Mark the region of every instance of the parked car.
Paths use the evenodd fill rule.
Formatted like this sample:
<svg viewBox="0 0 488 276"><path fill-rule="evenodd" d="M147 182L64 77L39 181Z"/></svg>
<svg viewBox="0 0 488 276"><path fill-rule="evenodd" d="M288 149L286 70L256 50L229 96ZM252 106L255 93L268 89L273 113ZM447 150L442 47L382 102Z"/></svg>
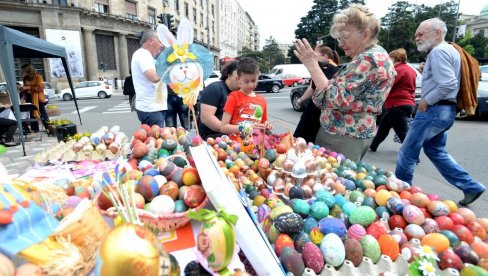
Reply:
<svg viewBox="0 0 488 276"><path fill-rule="evenodd" d="M258 84L255 90L258 91L264 91L268 92L277 93L284 87L283 81L280 79L275 79L267 75L263 74L262 73L259 77Z"/></svg>
<svg viewBox="0 0 488 276"><path fill-rule="evenodd" d="M300 84L302 84L306 82L306 79L295 75L289 74L279 74L281 75L276 75L276 77L274 78L280 79L282 80L284 85L287 86L294 86L294 87Z"/></svg>
<svg viewBox="0 0 488 276"><path fill-rule="evenodd" d="M298 99L302 97L306 90L308 86L308 84L306 85L300 85L292 89L290 93L290 98L293 109L298 112L302 112L304 110L303 106L298 105ZM420 102L421 96L421 89L422 75L414 65L410 64L407 64L416 71L416 83L415 98L416 105L417 107Z"/></svg>
<svg viewBox="0 0 488 276"><path fill-rule="evenodd" d="M219 71L214 70L209 77L205 80L204 81L204 85L205 87L212 83L220 80L221 74Z"/></svg>
<svg viewBox="0 0 488 276"><path fill-rule="evenodd" d="M484 81L488 81L488 65L482 65L484 66L480 66L481 76L481 80Z"/></svg>
<svg viewBox="0 0 488 276"><path fill-rule="evenodd" d="M477 93L478 105L476 112L476 115L480 117L488 117L488 81L480 81L479 84Z"/></svg>
<svg viewBox="0 0 488 276"><path fill-rule="evenodd" d="M46 99L46 103L48 103L49 99L55 97L55 90L53 86L48 82L44 82L44 92ZM7 91L7 85L5 82L1 82L3 83L0 83L0 92L4 92ZM18 81L16 82L18 86L22 86L23 84L23 82L22 81Z"/></svg>
<svg viewBox="0 0 488 276"><path fill-rule="evenodd" d="M108 98L112 96L113 90L112 86L102 81L85 81L79 83L74 87L76 96L78 98L95 97L104 98ZM60 98L66 101L69 101L73 99L73 95L69 87L68 89L63 89L59 95Z"/></svg>

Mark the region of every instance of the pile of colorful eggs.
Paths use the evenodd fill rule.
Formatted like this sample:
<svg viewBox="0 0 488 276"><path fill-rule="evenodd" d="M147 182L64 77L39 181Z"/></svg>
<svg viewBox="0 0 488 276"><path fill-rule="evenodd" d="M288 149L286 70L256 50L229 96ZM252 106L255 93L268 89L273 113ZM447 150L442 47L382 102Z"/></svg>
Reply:
<svg viewBox="0 0 488 276"><path fill-rule="evenodd" d="M77 153L81 151L87 155L88 155L95 151L99 153L101 156L105 156L106 152L109 151L113 154L116 154L123 149L121 148L124 146L128 139L127 135L121 131L119 126L115 126L109 129L107 126L103 126L91 134L90 137L83 136L75 143L74 143L72 148L75 153Z"/></svg>
<svg viewBox="0 0 488 276"><path fill-rule="evenodd" d="M400 256L411 263L420 255L411 241L418 240L418 245L431 247L440 259L437 263L439 269L453 268L461 271L469 263L481 271L488 270L488 245L487 241L488 219L478 217L468 208L459 208L452 200L441 200L437 195L424 193L419 187L412 187L380 168L360 162L356 164L340 154L298 140L292 148L266 151L264 157L254 161L238 150L239 146L223 138L207 141L214 149L222 169L233 181L237 189L244 188L257 211L257 218L286 270L296 275L302 275L306 266L318 274L328 265L338 268L347 260L358 266L365 256L376 264L382 255L388 255L393 262Z"/></svg>

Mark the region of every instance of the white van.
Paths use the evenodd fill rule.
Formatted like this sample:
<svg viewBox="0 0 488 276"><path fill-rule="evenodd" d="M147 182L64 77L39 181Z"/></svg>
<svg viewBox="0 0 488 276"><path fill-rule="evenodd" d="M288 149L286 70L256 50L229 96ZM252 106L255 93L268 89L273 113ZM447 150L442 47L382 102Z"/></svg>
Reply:
<svg viewBox="0 0 488 276"><path fill-rule="evenodd" d="M270 71L269 75L272 77L282 74L289 74L304 78L310 78L310 74L306 68L303 64L281 64L273 67Z"/></svg>

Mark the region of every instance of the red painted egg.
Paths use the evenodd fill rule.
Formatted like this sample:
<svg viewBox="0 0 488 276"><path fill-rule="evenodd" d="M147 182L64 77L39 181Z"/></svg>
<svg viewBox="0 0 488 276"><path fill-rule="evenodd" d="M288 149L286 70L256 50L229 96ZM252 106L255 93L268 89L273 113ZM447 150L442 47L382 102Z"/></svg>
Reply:
<svg viewBox="0 0 488 276"><path fill-rule="evenodd" d="M488 244L484 242L475 242L471 244L471 246L472 250L476 252L480 258L488 258Z"/></svg>
<svg viewBox="0 0 488 276"><path fill-rule="evenodd" d="M406 227L407 225L407 223L403 217L403 216L396 214L391 216L388 222L389 222L390 229L392 229L397 228L397 227L402 229Z"/></svg>
<svg viewBox="0 0 488 276"><path fill-rule="evenodd" d="M426 207L423 207L419 208L422 212L423 213L425 218L432 218L432 216L430 212L428 211Z"/></svg>
<svg viewBox="0 0 488 276"><path fill-rule="evenodd" d="M377 239L381 236L387 234L388 230L389 230L388 227L385 222L381 221L375 221L366 228L366 232L368 235L372 235L375 239Z"/></svg>
<svg viewBox="0 0 488 276"><path fill-rule="evenodd" d="M413 194L418 193L423 193L423 190L418 186L412 186L409 190L409 192Z"/></svg>
<svg viewBox="0 0 488 276"><path fill-rule="evenodd" d="M396 260L399 254L399 249L400 251L399 245L395 238L387 234L384 234L378 238L378 242L380 246L381 253L390 257L392 261Z"/></svg>
<svg viewBox="0 0 488 276"><path fill-rule="evenodd" d="M292 247L290 248L295 249L294 244L294 242L292 238L286 234L280 234L277 239L275 245L275 251L278 257L280 256L283 249L283 248L288 247Z"/></svg>
<svg viewBox="0 0 488 276"><path fill-rule="evenodd" d="M307 242L303 247L302 252L303 259L306 266L307 267L313 270L316 274L320 274L324 267L325 263L322 252L321 251L319 247L311 242ZM347 246L346 248L346 259L347 257ZM361 254L361 258L362 260L362 256ZM360 243L359 246L360 248Z"/></svg>
<svg viewBox="0 0 488 276"><path fill-rule="evenodd" d="M477 221L471 221L466 223L466 227L471 231L473 235L478 237L482 240L486 240L487 236L487 234L485 228Z"/></svg>
<svg viewBox="0 0 488 276"><path fill-rule="evenodd" d="M460 208L455 212L459 214L464 217L464 222L465 224L469 222L477 220L476 219L476 214L471 210L467 208Z"/></svg>
<svg viewBox="0 0 488 276"><path fill-rule="evenodd" d="M448 217L452 220L455 225L460 224L458 225L462 225L466 222L465 221L463 216L457 213L452 213L448 214Z"/></svg>
<svg viewBox="0 0 488 276"><path fill-rule="evenodd" d="M478 218L477 221L484 227L487 232L488 230L488 218Z"/></svg>
<svg viewBox="0 0 488 276"><path fill-rule="evenodd" d="M450 217L446 216L438 216L440 217L436 217L435 220L437 223L439 227L439 230L451 230L454 225L454 224Z"/></svg>
<svg viewBox="0 0 488 276"><path fill-rule="evenodd" d="M191 185L193 186L188 186L188 188L185 196L184 199L186 205L191 208L194 208L200 205L204 200L206 196L206 195L205 191L203 187L199 185Z"/></svg>
<svg viewBox="0 0 488 276"><path fill-rule="evenodd" d="M438 255L439 260L438 263L439 267L443 270L450 268L452 268L460 271L464 266L463 262L459 256L455 254L453 250L449 249L442 252Z"/></svg>
<svg viewBox="0 0 488 276"><path fill-rule="evenodd" d="M136 130L133 134L134 138L142 141L142 143L143 141L144 143L147 138L147 131L144 129L140 129Z"/></svg>
<svg viewBox="0 0 488 276"><path fill-rule="evenodd" d="M401 199L406 199L410 201L413 195L411 192L405 190L405 191L400 192L400 194L399 194Z"/></svg>
<svg viewBox="0 0 488 276"><path fill-rule="evenodd" d="M451 231L455 233L458 238L462 241L464 241L469 244L471 244L474 240L473 234L471 232L468 228L463 225L461 225L457 224L456 226L455 224Z"/></svg>

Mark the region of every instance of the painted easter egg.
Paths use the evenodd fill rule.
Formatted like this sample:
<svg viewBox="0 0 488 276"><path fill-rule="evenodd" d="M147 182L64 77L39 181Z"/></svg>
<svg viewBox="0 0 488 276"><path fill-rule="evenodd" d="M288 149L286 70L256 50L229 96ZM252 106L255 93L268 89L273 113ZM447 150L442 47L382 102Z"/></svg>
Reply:
<svg viewBox="0 0 488 276"><path fill-rule="evenodd" d="M389 225L391 229L397 228L397 227L402 229L406 227L407 226L407 222L405 220L402 215L394 214L396 215L392 215L388 221Z"/></svg>
<svg viewBox="0 0 488 276"><path fill-rule="evenodd" d="M318 222L318 226L321 232L325 234L333 233L337 235L342 238L346 235L347 231L346 226L342 220L335 218L323 218Z"/></svg>
<svg viewBox="0 0 488 276"><path fill-rule="evenodd" d="M418 207L426 207L430 201L428 197L424 194L419 192L415 193L413 193L412 197L410 200L412 204ZM414 187L416 187L415 185Z"/></svg>
<svg viewBox="0 0 488 276"><path fill-rule="evenodd" d="M386 205L389 210L394 214L402 214L403 209L405 206L405 204L400 198L392 197L391 198L387 200L387 204Z"/></svg>
<svg viewBox="0 0 488 276"><path fill-rule="evenodd" d="M279 215L274 221L274 225L281 233L285 233L291 235L299 233L303 228L303 224L304 222L301 216L295 213L286 213Z"/></svg>
<svg viewBox="0 0 488 276"><path fill-rule="evenodd" d="M278 231L274 225L271 225L271 226L267 232L266 231L266 235L270 243L275 243L281 233L282 232Z"/></svg>
<svg viewBox="0 0 488 276"><path fill-rule="evenodd" d="M417 206L413 205L408 205L404 207L403 212L403 216L407 222L412 224L421 225L425 222L425 218L424 214Z"/></svg>
<svg viewBox="0 0 488 276"><path fill-rule="evenodd" d="M193 208L197 207L205 200L206 196L206 195L205 191L203 187L199 185L191 185L193 186L188 186L187 190L185 194L184 199L185 202L188 207Z"/></svg>
<svg viewBox="0 0 488 276"><path fill-rule="evenodd" d="M291 199L302 199L305 197L305 193L303 189L299 186L296 186L290 183L289 184L293 186L291 186L288 193L288 197Z"/></svg>
<svg viewBox="0 0 488 276"><path fill-rule="evenodd" d="M435 218L435 220L437 223L439 227L439 230L451 230L454 225L453 221L447 216L439 216Z"/></svg>
<svg viewBox="0 0 488 276"><path fill-rule="evenodd" d="M178 184L173 181L169 181L159 188L159 194L162 195L166 195L170 196L173 200L176 200L178 198L179 192Z"/></svg>
<svg viewBox="0 0 488 276"><path fill-rule="evenodd" d="M309 234L302 231L294 236L294 244L295 248L298 252L302 253L303 246L307 243L312 241Z"/></svg>
<svg viewBox="0 0 488 276"><path fill-rule="evenodd" d="M285 234L280 234L277 239L275 243L275 251L278 257L279 255L280 257L282 250L286 247L290 247L293 249L295 249L293 240L289 235Z"/></svg>
<svg viewBox="0 0 488 276"><path fill-rule="evenodd" d="M478 221L474 220L467 223L466 222L466 227L471 231L473 235L478 237L482 240L486 240L487 236L486 230L485 229Z"/></svg>
<svg viewBox="0 0 488 276"><path fill-rule="evenodd" d="M380 190L379 192L378 190L375 196L375 199L376 203L380 206L386 206L388 199L390 199L392 195L386 190Z"/></svg>
<svg viewBox="0 0 488 276"><path fill-rule="evenodd" d="M302 275L305 269L305 265L302 256L299 252L294 249L289 247L284 247L281 253L280 259L283 266L286 272L292 273L294 275Z"/></svg>
<svg viewBox="0 0 488 276"><path fill-rule="evenodd" d="M410 263L411 262L415 260L419 255L415 249L416 249L413 245L409 243L404 243L400 248L400 253L405 260Z"/></svg>
<svg viewBox="0 0 488 276"><path fill-rule="evenodd" d="M391 216L392 215L390 210L385 206L379 206L375 208L375 211L378 217L381 218L388 220Z"/></svg>
<svg viewBox="0 0 488 276"><path fill-rule="evenodd" d="M457 256L458 255L460 257L464 264L465 263L469 263L475 265L479 262L479 256L467 245L461 245L459 246L458 246L453 249Z"/></svg>
<svg viewBox="0 0 488 276"><path fill-rule="evenodd" d="M450 213L450 209L448 205L445 203L441 201L430 201L427 206L428 211L434 216L436 217L440 216L444 216Z"/></svg>
<svg viewBox="0 0 488 276"><path fill-rule="evenodd" d="M310 212L311 207L305 200L296 198L291 201L291 208L294 210L292 211L300 215L304 218L308 216Z"/></svg>
<svg viewBox="0 0 488 276"><path fill-rule="evenodd" d="M320 189L314 193L317 201L321 201L325 203L329 209L330 208L335 204L335 199L333 195L328 191L324 189Z"/></svg>
<svg viewBox="0 0 488 276"><path fill-rule="evenodd" d="M204 222L199 231L197 238L197 248L207 261L208 267L215 271L219 271L227 267L230 263L234 252L235 240L235 234L232 225L223 218L219 216L216 216Z"/></svg>
<svg viewBox="0 0 488 276"><path fill-rule="evenodd" d="M304 221L303 231L307 233L310 233L313 227L317 227L318 226L318 222L314 218L310 216L311 217L307 217Z"/></svg>
<svg viewBox="0 0 488 276"><path fill-rule="evenodd" d="M439 267L443 270L450 268L452 268L457 270L461 270L464 266L463 262L459 256L451 249L447 249L449 250L445 250L438 255L439 260L438 263Z"/></svg>
<svg viewBox="0 0 488 276"><path fill-rule="evenodd" d="M362 204L362 203L364 199L364 194L359 190L355 190L350 193L349 200L352 202Z"/></svg>
<svg viewBox="0 0 488 276"><path fill-rule="evenodd" d="M409 241L407 237L403 231L404 230L400 228L396 228L388 232L388 234L395 238L395 239L398 243L400 247L401 246Z"/></svg>
<svg viewBox="0 0 488 276"><path fill-rule="evenodd" d="M470 230L466 227L463 225L453 225L455 226L451 229L461 241L463 241L469 244L470 244L474 241L474 237Z"/></svg>
<svg viewBox="0 0 488 276"><path fill-rule="evenodd" d="M345 202L341 207L344 213L348 216L350 216L352 212L356 209L357 209L358 206L354 203L347 201L349 202Z"/></svg>
<svg viewBox="0 0 488 276"><path fill-rule="evenodd" d="M360 241L362 237L366 235L366 231L364 227L362 225L358 224L354 224L350 226L347 232L348 237L352 239L354 239Z"/></svg>
<svg viewBox="0 0 488 276"><path fill-rule="evenodd" d="M464 225L465 221L463 216L461 214L457 213L451 213L447 215L449 216L448 217L452 220L455 225L458 224Z"/></svg>
<svg viewBox="0 0 488 276"><path fill-rule="evenodd" d="M358 240L354 239L347 239L344 243L345 250L346 254L345 258L353 263L353 265L357 267L362 262L363 256L363 249L360 242Z"/></svg>
<svg viewBox="0 0 488 276"><path fill-rule="evenodd" d="M400 249L398 242L396 241L394 237L387 234L384 234L378 238L378 243L380 247L381 253L390 257L392 261L395 261L399 255Z"/></svg>
<svg viewBox="0 0 488 276"><path fill-rule="evenodd" d="M411 240L412 238L421 239L425 236L425 232L422 227L416 224L409 224L404 230L405 233L408 239Z"/></svg>
<svg viewBox="0 0 488 276"><path fill-rule="evenodd" d="M335 267L339 267L344 262L345 258L345 250L344 245L340 237L333 233L328 233L323 239L320 245L321 252L324 257L326 263L330 265Z"/></svg>
<svg viewBox="0 0 488 276"><path fill-rule="evenodd" d="M193 185L200 184L200 177L197 169L192 167L187 167L182 170L181 180L184 185L189 186Z"/></svg>
<svg viewBox="0 0 488 276"><path fill-rule="evenodd" d="M273 208L272 209L270 215L271 219L274 220L279 216L283 214L289 213L293 213L293 209L290 206L286 205L280 205L282 206L277 206Z"/></svg>
<svg viewBox="0 0 488 276"><path fill-rule="evenodd" d="M0 275L10 276L14 275L15 269L14 265L10 259L5 256L1 254L0 255Z"/></svg>
<svg viewBox="0 0 488 276"><path fill-rule="evenodd" d="M324 262L324 258L320 249L318 246L311 242L307 242L303 247L302 254L306 267L307 267L313 270L316 274L320 274L320 273L323 269L325 264Z"/></svg>
<svg viewBox="0 0 488 276"><path fill-rule="evenodd" d="M466 266L460 271L460 275L462 276L479 275L488 275L488 271L481 267L474 265L470 265L472 266Z"/></svg>
<svg viewBox="0 0 488 276"><path fill-rule="evenodd" d="M320 245L324 237L324 235L317 226L316 226L312 228L309 234L311 238L311 240L314 244L319 245Z"/></svg>
<svg viewBox="0 0 488 276"><path fill-rule="evenodd" d="M175 208L174 212L176 213L180 213L185 212L188 210L188 205L187 207L183 200L179 199L177 200L175 200Z"/></svg>
<svg viewBox="0 0 488 276"><path fill-rule="evenodd" d="M352 211L352 212L349 218L349 222L352 224L360 224L365 227L366 227L372 223L376 218L376 214L374 210L370 207L366 206L361 206Z"/></svg>
<svg viewBox="0 0 488 276"><path fill-rule="evenodd" d="M141 178L138 182L135 191L143 196L146 202L149 202L153 200L153 198L159 194L159 189L158 184L154 178L154 177L149 175L145 175L141 177Z"/></svg>
<svg viewBox="0 0 488 276"><path fill-rule="evenodd" d="M462 216L463 216L465 223L467 223L471 221L475 221L476 219L476 214L470 209L462 207L457 210L456 213L461 215Z"/></svg>
<svg viewBox="0 0 488 276"><path fill-rule="evenodd" d="M436 233L440 230L438 225L436 221L435 220L430 218L426 218L425 222L421 226L424 230L426 234L432 233Z"/></svg>
<svg viewBox="0 0 488 276"><path fill-rule="evenodd" d="M445 236L449 241L450 246L454 248L455 247L459 246L461 242L460 240L455 233L449 230L441 230L439 233Z"/></svg>
<svg viewBox="0 0 488 276"><path fill-rule="evenodd" d="M478 218L477 221L484 227L487 232L488 232L488 218Z"/></svg>
<svg viewBox="0 0 488 276"><path fill-rule="evenodd" d="M437 253L443 252L444 250L448 249L450 245L449 241L447 237L439 233L430 233L428 234L427 234L422 238L421 243L424 246L429 246L434 249Z"/></svg>
<svg viewBox="0 0 488 276"><path fill-rule="evenodd" d="M475 242L470 245L473 251L475 251L480 258L488 258L488 244L484 242Z"/></svg>
<svg viewBox="0 0 488 276"><path fill-rule="evenodd" d="M380 247L378 242L373 236L369 235L365 235L361 240L360 242L363 249L363 252L364 256L370 258L375 265L379 260L381 255L381 252Z"/></svg>
<svg viewBox="0 0 488 276"><path fill-rule="evenodd" d="M317 220L319 220L328 216L329 214L329 209L325 203L321 201L315 201L311 206L311 215Z"/></svg>
<svg viewBox="0 0 488 276"><path fill-rule="evenodd" d="M335 205L330 209L329 214L329 215L335 218L340 218L343 214L343 212L340 206L336 205Z"/></svg>
<svg viewBox="0 0 488 276"><path fill-rule="evenodd" d="M366 228L366 231L367 235L370 235L376 238L377 239L381 236L388 233L388 226L385 222L381 221L375 221Z"/></svg>
<svg viewBox="0 0 488 276"><path fill-rule="evenodd" d="M263 204L259 205L257 214L258 216L258 220L259 222L263 222L266 217L269 216L270 212L271 212L271 208L267 205L266 204Z"/></svg>

